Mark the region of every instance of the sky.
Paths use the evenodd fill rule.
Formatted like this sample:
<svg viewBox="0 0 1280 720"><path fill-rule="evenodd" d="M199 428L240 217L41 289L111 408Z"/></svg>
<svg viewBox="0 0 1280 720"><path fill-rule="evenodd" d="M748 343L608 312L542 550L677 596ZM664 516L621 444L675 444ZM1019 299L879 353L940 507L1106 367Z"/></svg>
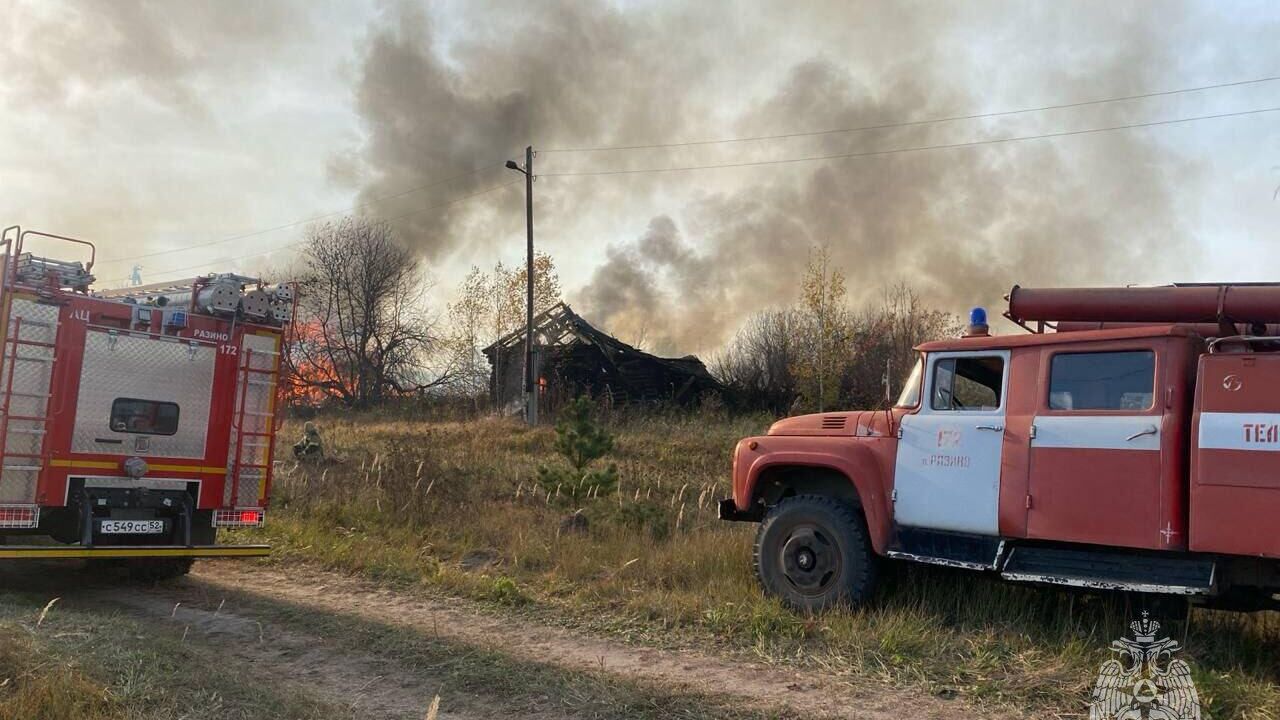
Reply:
<svg viewBox="0 0 1280 720"><path fill-rule="evenodd" d="M0 222L94 240L101 286L120 286L139 264L144 282L182 279L203 272L257 272L289 265L309 222L354 213L387 220L429 268L432 309L441 311L469 267L523 261L523 185L502 163L534 145L536 244L555 258L568 302L602 328L664 354L714 353L751 313L793 302L810 247L825 245L847 276L852 304L874 303L888 284L906 281L933 305L959 313L976 304L999 310L1009 286L1275 280L1280 261L1280 111L1101 132L1065 133L1280 108L1280 81L1250 82L1280 75L1280 5L1266 2L679 2L659 1L421 2L171 2L0 0L0 176ZM1225 84L1232 86L1109 103L934 123L918 122ZM583 149L762 137L748 141L568 152ZM859 132L802 133L898 124Z"/></svg>

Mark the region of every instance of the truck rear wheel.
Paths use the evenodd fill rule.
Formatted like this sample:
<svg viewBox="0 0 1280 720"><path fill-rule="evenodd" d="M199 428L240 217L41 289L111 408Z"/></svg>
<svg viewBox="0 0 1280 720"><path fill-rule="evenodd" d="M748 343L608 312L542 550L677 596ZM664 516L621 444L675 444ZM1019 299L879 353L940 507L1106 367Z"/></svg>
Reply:
<svg viewBox="0 0 1280 720"><path fill-rule="evenodd" d="M840 605L858 606L870 599L877 577L875 561L864 520L850 505L832 497L817 495L800 495L784 499L768 512L758 531L754 549L754 564L759 579L766 592L777 597L794 609L805 612L816 612Z"/></svg>

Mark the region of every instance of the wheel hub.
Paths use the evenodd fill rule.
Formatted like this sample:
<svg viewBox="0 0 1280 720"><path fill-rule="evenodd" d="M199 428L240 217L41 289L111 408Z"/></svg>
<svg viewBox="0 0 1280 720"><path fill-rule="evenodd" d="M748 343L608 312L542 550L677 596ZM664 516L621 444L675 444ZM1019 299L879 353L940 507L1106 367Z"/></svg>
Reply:
<svg viewBox="0 0 1280 720"><path fill-rule="evenodd" d="M800 569L804 571L811 571L816 561L815 557L811 550L807 548L802 548L797 555L797 563Z"/></svg>
<svg viewBox="0 0 1280 720"><path fill-rule="evenodd" d="M838 549L827 534L819 528L802 526L794 529L785 541L781 550L783 573L789 583L799 591L806 594L819 594L827 590L836 578L841 565Z"/></svg>

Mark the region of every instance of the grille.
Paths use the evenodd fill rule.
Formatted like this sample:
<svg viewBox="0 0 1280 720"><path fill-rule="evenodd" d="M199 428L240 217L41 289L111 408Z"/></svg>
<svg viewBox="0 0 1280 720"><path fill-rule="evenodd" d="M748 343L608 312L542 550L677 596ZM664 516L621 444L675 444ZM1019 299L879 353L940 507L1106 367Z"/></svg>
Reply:
<svg viewBox="0 0 1280 720"><path fill-rule="evenodd" d="M7 529L32 529L37 527L39 523L39 507L34 505L0 505L0 528Z"/></svg>
<svg viewBox="0 0 1280 720"><path fill-rule="evenodd" d="M842 415L837 416L823 416L821 424L822 429L829 429L833 430L838 429L842 429L846 426L847 417Z"/></svg>
<svg viewBox="0 0 1280 720"><path fill-rule="evenodd" d="M215 527L261 527L265 519L265 511L260 508L241 508L239 509L223 509L214 511L213 523Z"/></svg>

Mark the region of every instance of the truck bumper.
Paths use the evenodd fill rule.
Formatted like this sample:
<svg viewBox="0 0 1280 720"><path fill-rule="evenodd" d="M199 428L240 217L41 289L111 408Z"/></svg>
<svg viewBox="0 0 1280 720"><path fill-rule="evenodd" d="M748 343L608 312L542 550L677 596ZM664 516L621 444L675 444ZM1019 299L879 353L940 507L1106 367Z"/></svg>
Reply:
<svg viewBox="0 0 1280 720"><path fill-rule="evenodd" d="M718 518L723 521L746 522L760 522L763 518L763 513L759 510L754 508L747 511L742 511L737 508L736 503L732 498L727 498L719 501L718 508Z"/></svg>
<svg viewBox="0 0 1280 720"><path fill-rule="evenodd" d="M270 546L265 545L221 546L196 546L192 547L170 546L95 546L91 547L73 546L11 546L0 546L0 559L124 559L147 558L195 558L264 557L270 555Z"/></svg>

